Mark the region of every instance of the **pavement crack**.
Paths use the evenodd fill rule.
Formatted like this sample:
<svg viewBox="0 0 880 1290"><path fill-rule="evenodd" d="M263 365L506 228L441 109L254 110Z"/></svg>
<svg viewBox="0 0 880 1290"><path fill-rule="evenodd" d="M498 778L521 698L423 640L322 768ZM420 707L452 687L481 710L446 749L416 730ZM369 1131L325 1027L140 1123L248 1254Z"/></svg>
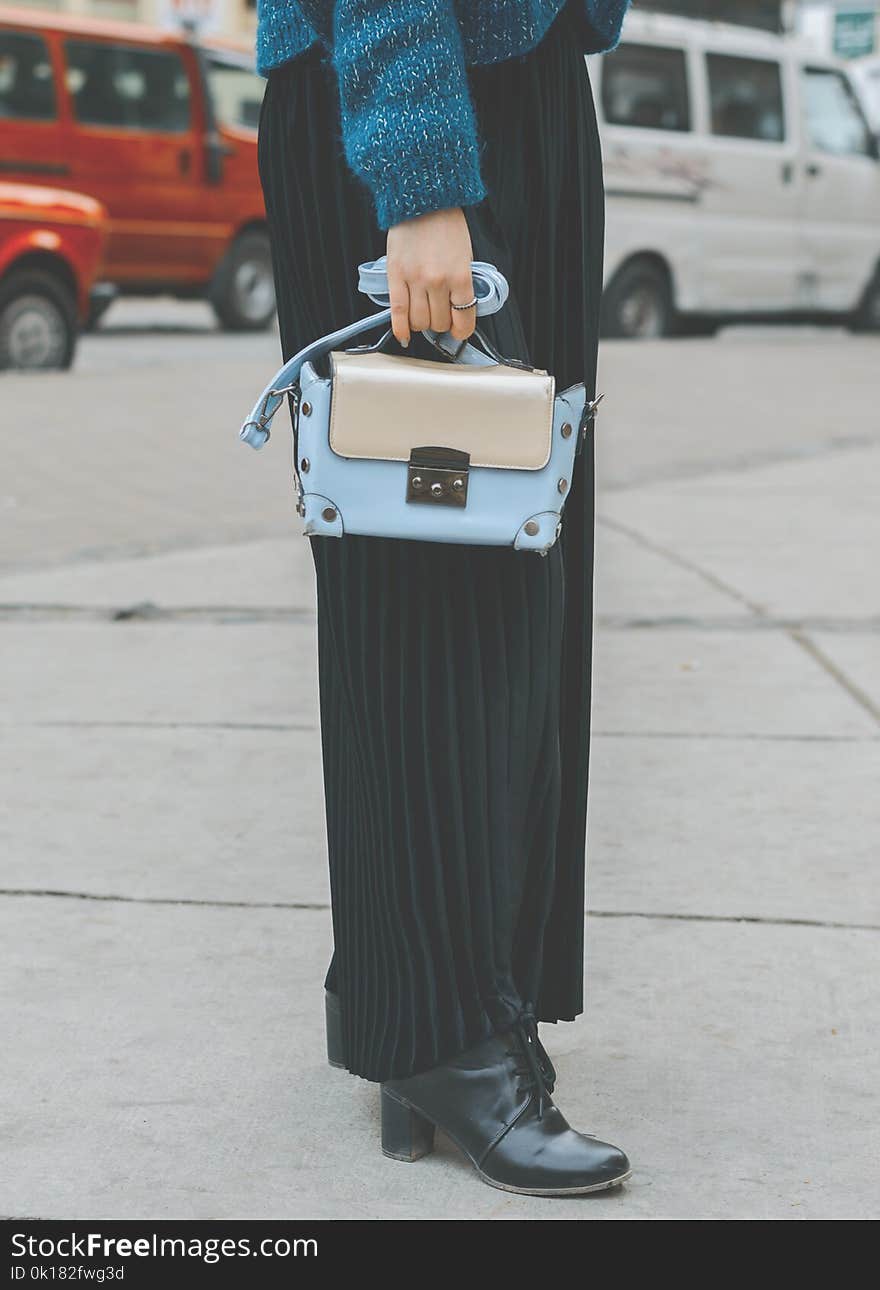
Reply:
<svg viewBox="0 0 880 1290"><path fill-rule="evenodd" d="M591 739L621 739L698 740L744 742L815 743L840 743L847 744L874 743L880 741L880 735L862 734L812 734L663 730L606 730L596 729L591 732Z"/></svg>
<svg viewBox="0 0 880 1290"><path fill-rule="evenodd" d="M772 917L752 915L726 915L624 910L601 910L591 909L586 912L588 917L613 919L634 918L652 920L723 924L747 924L769 926L783 926L843 930L880 931L880 923L854 923L834 920L786 917Z"/></svg>
<svg viewBox="0 0 880 1290"><path fill-rule="evenodd" d="M143 904L142 905L220 908L280 909L314 911L330 910L329 902L269 901L256 901L178 897L129 896L119 893L100 893L77 891L65 889L0 888L0 897L32 897L103 903Z"/></svg>
<svg viewBox="0 0 880 1290"><path fill-rule="evenodd" d="M596 621L598 626L608 631L681 630L704 632L743 632L780 631L789 633L800 630L842 634L872 634L880 632L880 616L874 615L863 618L814 616L801 618L788 618L757 612L748 616L738 615L664 615L648 616L598 614Z"/></svg>
<svg viewBox="0 0 880 1290"><path fill-rule="evenodd" d="M98 893L59 889L23 888L0 888L0 897L14 898L19 897L58 899L87 902L209 908L272 909L317 912L330 912L329 902L278 901L256 901L178 897L129 896L118 893ZM834 920L750 915L723 915L660 911L587 909L584 917L610 919L638 918L648 920L704 923L804 927L847 930L880 931L879 923L854 923Z"/></svg>
<svg viewBox="0 0 880 1290"><path fill-rule="evenodd" d="M704 568L694 561L661 543L647 537L638 530L606 516L597 515L597 522L628 537L635 542L681 568L693 573L722 594L742 605L762 624L772 624L774 620L763 605L751 599L732 585ZM880 710L867 693L846 675L807 635L801 623L780 627L791 641L804 652L864 711L880 725Z"/></svg>
<svg viewBox="0 0 880 1290"><path fill-rule="evenodd" d="M154 721L94 720L57 719L40 721L0 722L0 729L12 730L37 729L117 729L182 731L195 730L219 730L235 732L314 732L320 729L316 724L241 722ZM591 735L592 739L703 740L745 742L818 743L872 743L880 741L880 734L806 734L745 731L741 732L723 732L707 730L611 730L594 729Z"/></svg>
<svg viewBox="0 0 880 1290"><path fill-rule="evenodd" d="M664 544L650 538L628 525L604 515L597 514L596 522L629 538L642 547L659 555L671 563L693 574L717 591L738 603L754 615L765 616L763 606L751 600L736 588L708 570Z"/></svg>
<svg viewBox="0 0 880 1290"><path fill-rule="evenodd" d="M192 721L99 720L56 719L41 721L9 722L0 723L0 728L11 729L92 729L205 730L284 732L312 732L320 728L314 724L275 722Z"/></svg>
<svg viewBox="0 0 880 1290"><path fill-rule="evenodd" d="M114 623L141 622L180 622L224 624L315 622L314 609L279 606L243 606L233 605L160 607L153 602L115 608L58 603L0 602L0 621L22 620L41 623L65 623L75 621ZM787 631L800 630L842 634L849 633L880 634L880 615L869 615L863 618L819 615L791 618L771 615L750 605L748 614L714 615L663 614L654 615L599 613L596 617L597 626L607 631L685 630L702 632L731 631ZM666 558L682 561L667 548L655 547L656 552ZM711 580L712 575L689 563L688 568L702 578ZM602 520L612 526L617 523ZM721 587L729 594L730 588Z"/></svg>
<svg viewBox="0 0 880 1290"><path fill-rule="evenodd" d="M314 608L285 606L250 606L218 605L161 607L150 600L126 606L100 606L45 602L0 602L0 621L26 621L30 623L75 622L80 621L110 623L151 622L250 623L254 622L313 623L316 616Z"/></svg>
<svg viewBox="0 0 880 1290"><path fill-rule="evenodd" d="M850 695L852 699L880 725L880 708L863 689L854 682L807 634L802 628L793 628L788 634L792 640L802 648L813 660L820 667Z"/></svg>

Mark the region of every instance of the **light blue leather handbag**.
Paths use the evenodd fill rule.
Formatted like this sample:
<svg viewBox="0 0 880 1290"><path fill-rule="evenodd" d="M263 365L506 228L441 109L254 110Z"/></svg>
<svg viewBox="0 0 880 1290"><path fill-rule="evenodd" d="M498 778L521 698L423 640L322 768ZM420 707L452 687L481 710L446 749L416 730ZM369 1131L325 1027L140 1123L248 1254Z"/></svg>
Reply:
<svg viewBox="0 0 880 1290"><path fill-rule="evenodd" d="M269 438L271 420L287 395L291 399L297 508L306 536L342 537L344 533L439 542L502 545L545 555L558 537L576 458L603 396L587 402L583 383L556 394L553 375L501 356L477 329L473 344L457 342L447 333L423 333L445 361L426 360L384 352L391 337L389 307L380 312L313 342L284 364L264 390L238 436L252 447L261 448ZM492 265L474 261L472 269L478 316L498 311L507 300L508 283ZM378 304L388 304L385 258L360 266L360 289ZM370 329L387 328L376 344L347 348L348 343Z"/></svg>

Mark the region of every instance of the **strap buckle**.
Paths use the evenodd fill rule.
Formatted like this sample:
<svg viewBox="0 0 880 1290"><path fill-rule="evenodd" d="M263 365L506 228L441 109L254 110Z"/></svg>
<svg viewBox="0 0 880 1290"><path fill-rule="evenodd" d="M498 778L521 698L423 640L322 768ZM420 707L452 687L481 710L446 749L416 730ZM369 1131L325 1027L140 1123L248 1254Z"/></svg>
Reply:
<svg viewBox="0 0 880 1290"><path fill-rule="evenodd" d="M294 396L295 414L298 410L298 399L299 385L296 381L288 385L267 390L256 409L256 415L248 419L243 425L239 433L240 439L256 447L262 447L271 437L271 423L281 404L286 393Z"/></svg>
<svg viewBox="0 0 880 1290"><path fill-rule="evenodd" d="M598 406L605 396L602 392L592 400L586 401L578 425L578 433L575 453L576 457L580 455L586 441L588 426L594 421L598 414Z"/></svg>
<svg viewBox="0 0 880 1290"><path fill-rule="evenodd" d="M580 429L582 432L582 437L586 438L586 432L588 423L595 420L598 414L598 406L605 397L605 393L601 393L592 400L588 400L585 404L581 418Z"/></svg>

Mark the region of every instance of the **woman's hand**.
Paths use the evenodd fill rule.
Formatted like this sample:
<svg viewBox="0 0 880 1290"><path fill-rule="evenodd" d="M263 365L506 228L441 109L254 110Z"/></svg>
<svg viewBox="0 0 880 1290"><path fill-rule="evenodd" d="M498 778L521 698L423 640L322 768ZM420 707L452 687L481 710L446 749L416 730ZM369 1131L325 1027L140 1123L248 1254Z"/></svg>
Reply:
<svg viewBox="0 0 880 1290"><path fill-rule="evenodd" d="M394 335L403 347L409 344L411 332L431 329L440 332L451 331L454 337L463 340L472 334L476 321L476 309L453 310L450 303L465 304L474 298L471 264L473 256L470 234L463 211L459 207L429 213L403 221L387 231L387 269Z"/></svg>

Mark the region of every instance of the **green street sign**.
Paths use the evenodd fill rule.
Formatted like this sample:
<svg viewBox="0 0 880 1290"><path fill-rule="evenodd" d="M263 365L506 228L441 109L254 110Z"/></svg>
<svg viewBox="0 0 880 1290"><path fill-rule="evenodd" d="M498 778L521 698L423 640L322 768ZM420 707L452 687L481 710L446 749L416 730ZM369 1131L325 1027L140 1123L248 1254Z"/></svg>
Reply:
<svg viewBox="0 0 880 1290"><path fill-rule="evenodd" d="M835 54L848 59L873 53L876 46L876 35L877 17L876 10L856 9L858 10L839 10L835 13L833 44Z"/></svg>

